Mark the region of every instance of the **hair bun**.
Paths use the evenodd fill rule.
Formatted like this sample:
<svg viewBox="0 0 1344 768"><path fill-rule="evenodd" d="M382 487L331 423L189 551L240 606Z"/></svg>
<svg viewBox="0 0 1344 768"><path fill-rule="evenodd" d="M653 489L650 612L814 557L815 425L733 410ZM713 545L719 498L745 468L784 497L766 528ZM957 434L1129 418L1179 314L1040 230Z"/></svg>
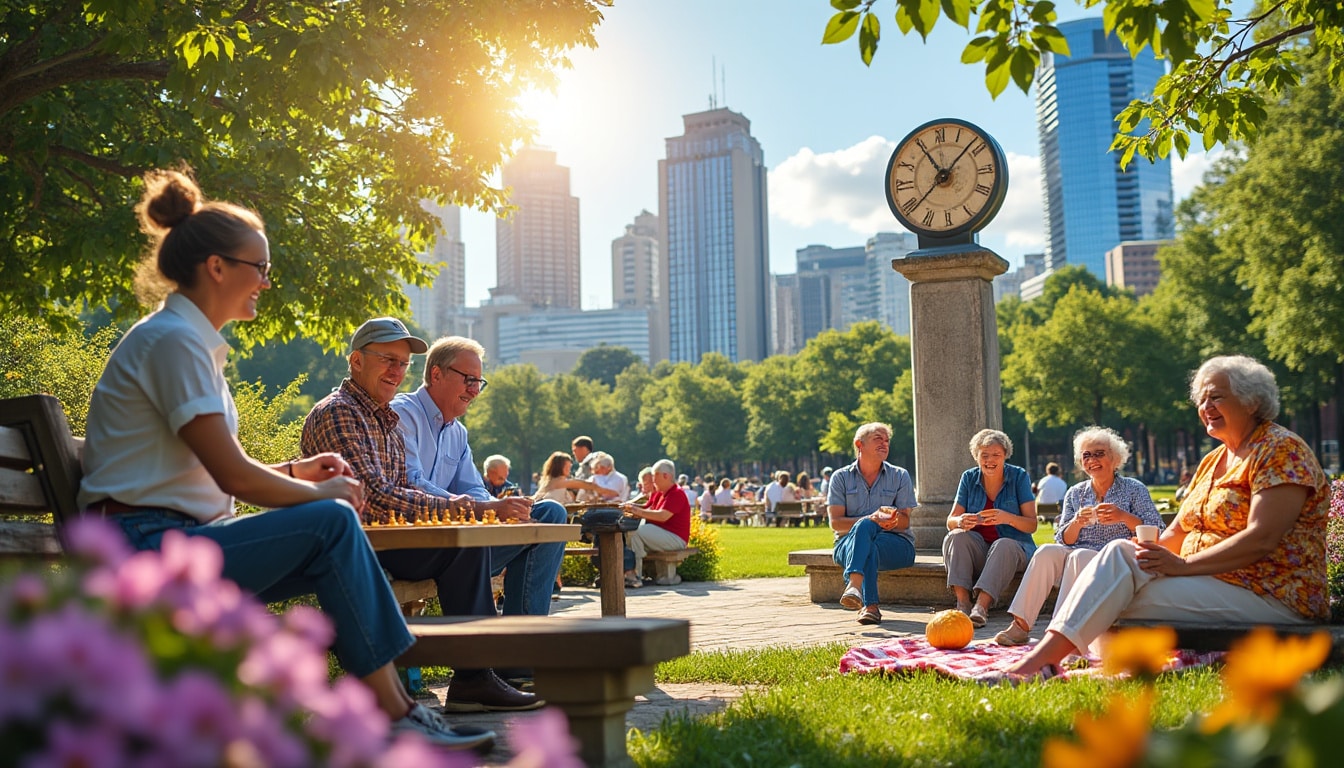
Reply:
<svg viewBox="0 0 1344 768"><path fill-rule="evenodd" d="M198 186L187 174L176 170L155 170L147 173L144 178L146 187L141 203L137 208L142 227L150 234L171 229L201 208L203 204L203 196Z"/></svg>

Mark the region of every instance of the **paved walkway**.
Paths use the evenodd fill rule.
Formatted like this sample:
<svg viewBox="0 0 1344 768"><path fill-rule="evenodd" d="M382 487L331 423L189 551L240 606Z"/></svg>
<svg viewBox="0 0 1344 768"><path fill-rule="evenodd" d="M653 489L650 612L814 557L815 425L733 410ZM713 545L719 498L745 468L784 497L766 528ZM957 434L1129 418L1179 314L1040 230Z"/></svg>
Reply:
<svg viewBox="0 0 1344 768"><path fill-rule="evenodd" d="M924 606L882 606L884 621L880 626L864 626L856 623L856 612L843 609L838 603L814 604L809 601L806 577L792 577L713 582L685 582L672 588L652 585L627 591L627 616L690 619L692 652L782 646L813 646L836 642L856 645L908 634L921 634L934 609ZM655 729L665 715L685 712L695 716L716 712L741 696L744 690L724 684L661 685L638 699L627 717L627 726L645 731ZM600 595L596 589L565 588L551 615L579 617L600 617ZM451 721L488 726L504 735L509 718L527 715L451 715ZM1008 620L1001 609L993 612L988 626L976 632L977 639L986 639L1007 626ZM511 757L506 738L485 760L485 765L501 765ZM446 689L434 689L440 701Z"/></svg>

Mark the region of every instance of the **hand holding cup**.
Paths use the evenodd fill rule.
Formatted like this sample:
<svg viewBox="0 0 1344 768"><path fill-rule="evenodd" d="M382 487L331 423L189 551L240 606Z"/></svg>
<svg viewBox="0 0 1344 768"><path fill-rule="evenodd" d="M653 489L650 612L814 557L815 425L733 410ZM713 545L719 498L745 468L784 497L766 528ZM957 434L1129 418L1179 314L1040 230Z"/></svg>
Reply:
<svg viewBox="0 0 1344 768"><path fill-rule="evenodd" d="M1142 524L1135 527L1136 539L1141 543L1152 544L1156 543L1159 533L1158 526Z"/></svg>

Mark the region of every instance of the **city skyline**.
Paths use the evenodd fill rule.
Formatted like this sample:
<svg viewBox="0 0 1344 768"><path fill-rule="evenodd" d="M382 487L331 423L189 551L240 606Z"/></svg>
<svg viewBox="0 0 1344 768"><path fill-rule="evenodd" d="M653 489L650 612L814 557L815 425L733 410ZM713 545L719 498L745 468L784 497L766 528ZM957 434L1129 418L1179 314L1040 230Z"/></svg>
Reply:
<svg viewBox="0 0 1344 768"><path fill-rule="evenodd" d="M700 0L676 4L619 5L604 11L606 19L597 31L598 48L574 51L573 68L560 73L558 95L530 100L543 128L539 144L557 152L557 162L572 169L573 192L582 204L582 306L588 308L612 307L610 245L641 210L657 211L657 165L666 139L680 133L682 116L707 109L710 98L750 120L768 171L770 273L792 273L796 250L811 245L860 246L878 232L901 232L882 195L882 174L894 143L918 123L941 115L967 118L994 134L1008 154L1011 175L1009 199L981 241L1017 266L1023 254L1044 251L1045 239L1034 96L1010 89L993 101L984 88L982 69L959 63L960 51L971 35L942 22L925 45L891 30L870 68L864 67L852 45L820 46L821 31L832 10L825 2L796 3L790 12L759 0L721 4ZM494 284L494 218L486 213L463 211L463 238L467 254L467 305L476 307ZM1176 200L1189 194L1209 160L1196 153L1189 160L1172 164ZM1061 20L1092 15L1079 8L1060 7ZM769 14L771 33L757 32L762 14Z"/></svg>

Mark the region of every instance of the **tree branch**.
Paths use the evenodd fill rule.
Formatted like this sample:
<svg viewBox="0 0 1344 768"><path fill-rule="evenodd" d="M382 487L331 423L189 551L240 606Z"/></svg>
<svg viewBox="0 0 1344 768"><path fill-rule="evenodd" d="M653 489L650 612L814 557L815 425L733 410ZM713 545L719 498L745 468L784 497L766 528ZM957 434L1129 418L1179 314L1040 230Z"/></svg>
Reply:
<svg viewBox="0 0 1344 768"><path fill-rule="evenodd" d="M60 145L48 147L49 154L70 159L97 170L128 178L141 176L150 169L126 166L105 157L101 157Z"/></svg>
<svg viewBox="0 0 1344 768"><path fill-rule="evenodd" d="M0 117L32 98L68 84L106 80L124 80L159 81L166 77L171 63L166 60L135 62L120 61L111 55L98 55L83 58L48 70L40 77L31 77L14 83L0 92Z"/></svg>

